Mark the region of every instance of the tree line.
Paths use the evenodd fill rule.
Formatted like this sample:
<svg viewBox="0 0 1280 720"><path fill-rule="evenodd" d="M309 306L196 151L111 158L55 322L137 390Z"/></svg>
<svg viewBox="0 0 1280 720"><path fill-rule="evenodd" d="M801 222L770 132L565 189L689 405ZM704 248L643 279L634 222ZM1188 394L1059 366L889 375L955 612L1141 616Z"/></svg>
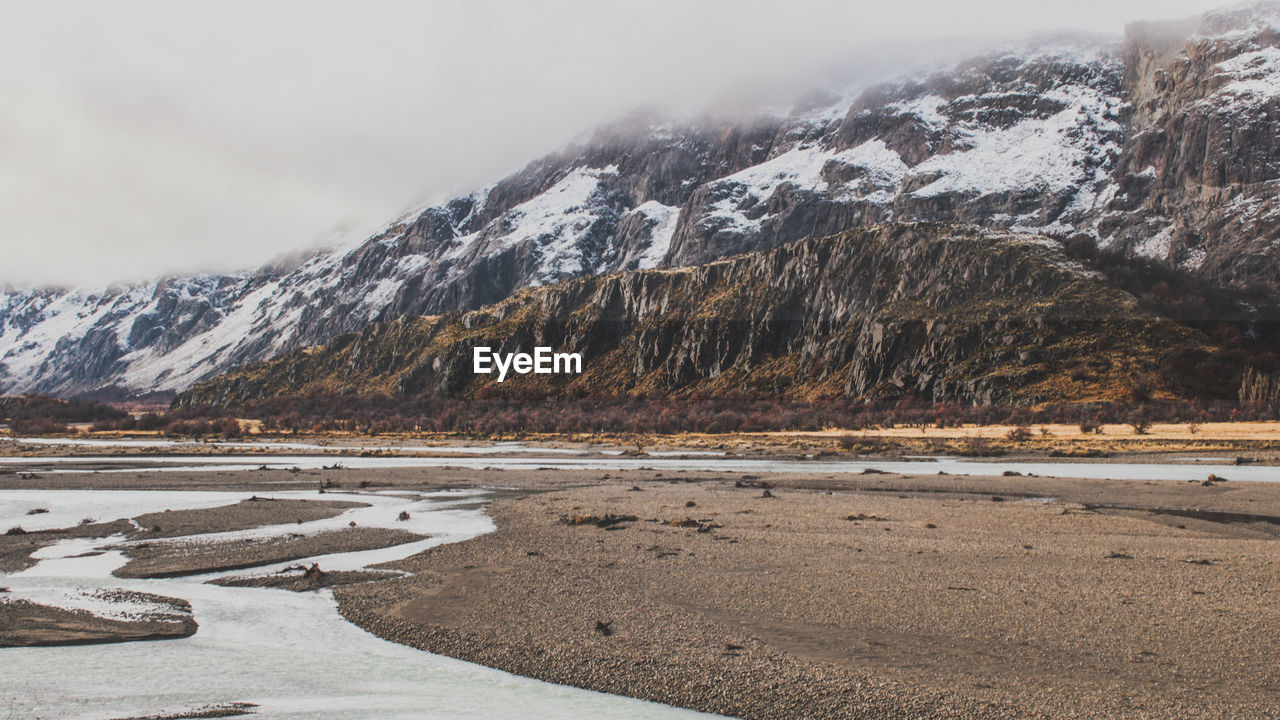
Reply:
<svg viewBox="0 0 1280 720"><path fill-rule="evenodd" d="M827 399L810 402L747 394L731 396L605 396L554 397L498 393L480 398L408 397L316 393L263 400L231 410L218 407L183 407L162 412L128 413L97 402L56 400L34 396L0 403L13 435L70 433L72 423L90 423L93 431L154 432L172 436L236 438L246 433L247 420L255 421L263 434L343 433L364 435L444 433L483 436L529 433L624 434L724 433L797 430L950 427L965 425L1003 425L1074 424L1087 433L1104 424L1132 424L1137 430L1158 422L1193 423L1277 419L1276 408L1225 402L1137 399L1115 402L1046 405L1037 408L931 402L914 396L890 400Z"/></svg>

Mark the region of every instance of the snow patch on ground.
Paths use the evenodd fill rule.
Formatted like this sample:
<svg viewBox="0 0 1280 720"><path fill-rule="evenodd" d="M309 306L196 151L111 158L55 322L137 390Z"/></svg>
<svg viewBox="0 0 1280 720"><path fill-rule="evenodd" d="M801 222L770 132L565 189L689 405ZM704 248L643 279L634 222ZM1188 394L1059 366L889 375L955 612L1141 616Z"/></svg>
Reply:
<svg viewBox="0 0 1280 720"><path fill-rule="evenodd" d="M1195 270L1201 267L1207 257L1207 253L1204 249L1195 248L1187 251L1186 256L1180 265L1189 270Z"/></svg>
<svg viewBox="0 0 1280 720"><path fill-rule="evenodd" d="M652 200L639 205L634 211L642 214L653 223L650 232L650 243L639 259L637 269L649 269L657 266L666 255L675 231L680 211L679 207L669 206Z"/></svg>
<svg viewBox="0 0 1280 720"><path fill-rule="evenodd" d="M783 184L789 184L799 191L826 192L827 184L822 177L822 167L834 156L833 152L815 144L798 146L766 161L710 183L708 189L719 197L702 219L701 224L720 229L746 233L758 230L762 223L762 217L750 217L746 211L766 200Z"/></svg>
<svg viewBox="0 0 1280 720"><path fill-rule="evenodd" d="M920 119L926 126L937 129L945 128L950 120L941 112L948 102L939 95L927 95L921 97L888 105L887 110L900 115L913 115Z"/></svg>
<svg viewBox="0 0 1280 720"><path fill-rule="evenodd" d="M1166 227L1154 236L1145 239L1134 247L1134 252L1138 255L1158 260L1165 260L1171 252L1174 229L1172 225Z"/></svg>
<svg viewBox="0 0 1280 720"><path fill-rule="evenodd" d="M1280 95L1280 48L1268 47L1256 51L1243 53L1231 59L1218 64L1214 68L1217 72L1215 79L1225 82L1212 97L1230 96L1254 105L1259 104Z"/></svg>
<svg viewBox="0 0 1280 720"><path fill-rule="evenodd" d="M372 321L390 304L403 284L403 280L395 278L381 280L368 286L366 291L361 299L361 305L367 309L366 317Z"/></svg>
<svg viewBox="0 0 1280 720"><path fill-rule="evenodd" d="M600 190L601 179L618 174L616 165L603 168L577 167L546 191L511 209L503 219L512 229L499 235L501 241L497 250L505 249L531 240L540 248L541 262L535 281L541 284L590 270L583 256L581 242L587 233L600 218L599 209L594 201Z"/></svg>
<svg viewBox="0 0 1280 720"><path fill-rule="evenodd" d="M802 190L821 191L827 188L821 176L821 169L832 153L816 145L798 147L759 164L720 179L717 183L736 185L746 194L757 200L767 199L782 183L789 183Z"/></svg>
<svg viewBox="0 0 1280 720"><path fill-rule="evenodd" d="M900 193L902 184L909 171L898 152L891 149L880 139L873 139L853 148L834 155L831 160L850 167L860 168L864 171L861 176L847 182L840 188L842 195L852 199L882 204L889 203Z"/></svg>
<svg viewBox="0 0 1280 720"><path fill-rule="evenodd" d="M581 167L575 168L549 189L531 199L512 208L507 215L508 221L515 223L510 231L501 235L508 246L530 239L551 238L559 237L566 229L595 219L586 206L599 187L601 176L616 174L616 166L603 169Z"/></svg>
<svg viewBox="0 0 1280 720"><path fill-rule="evenodd" d="M1064 109L1046 118L1030 117L1004 130L970 123L957 123L951 128L967 148L951 153L934 155L913 169L915 175L939 174L939 178L912 193L920 197L931 197L949 193L984 195L1025 191L1052 193L1070 193L1091 181L1106 179L1112 143L1106 141L1105 134L1120 132L1121 127L1114 117L1121 100L1083 86L1064 86L1041 94L1046 98L1064 103Z"/></svg>

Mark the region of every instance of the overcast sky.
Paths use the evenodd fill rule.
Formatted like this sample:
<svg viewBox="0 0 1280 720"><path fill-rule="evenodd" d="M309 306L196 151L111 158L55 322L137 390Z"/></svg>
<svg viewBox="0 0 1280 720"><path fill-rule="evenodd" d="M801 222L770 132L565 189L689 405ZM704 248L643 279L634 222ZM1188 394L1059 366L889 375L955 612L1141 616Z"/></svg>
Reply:
<svg viewBox="0 0 1280 720"><path fill-rule="evenodd" d="M592 128L642 104L692 108L735 89L783 83L841 63L866 64L865 73L883 73L872 61L881 48L929 47L931 38L1007 36L1059 28L1119 34L1128 20L1186 17L1222 3L1193 0L1080 0L1046 3L1023 0L817 0L693 2L521 1L355 2L51 2L10 3L0 17L0 283L101 284L180 272L221 271L250 267L286 253L361 237L413 205L485 184Z"/></svg>

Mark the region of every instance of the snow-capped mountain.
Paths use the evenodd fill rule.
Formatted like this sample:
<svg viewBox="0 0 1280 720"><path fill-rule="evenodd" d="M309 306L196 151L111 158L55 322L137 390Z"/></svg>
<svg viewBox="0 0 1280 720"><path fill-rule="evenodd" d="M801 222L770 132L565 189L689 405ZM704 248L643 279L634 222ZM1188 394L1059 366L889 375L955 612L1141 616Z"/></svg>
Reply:
<svg viewBox="0 0 1280 720"><path fill-rule="evenodd" d="M521 288L588 274L689 265L872 224L914 220L958 222L1064 237L1086 236L1103 245L1131 250L1231 283L1280 283L1273 222L1280 182L1280 8L1267 4L1214 13L1186 24L1134 25L1123 42L1063 37L973 58L954 67L874 87L852 98L810 101L792 110L731 121L709 118L676 121L644 113L601 129L589 138L474 193L409 214L354 249L316 254L296 267L217 277L180 278L100 291L11 290L0 293L0 392L76 393L114 388L135 392L181 389L227 369L397 317L465 310L501 300Z"/></svg>

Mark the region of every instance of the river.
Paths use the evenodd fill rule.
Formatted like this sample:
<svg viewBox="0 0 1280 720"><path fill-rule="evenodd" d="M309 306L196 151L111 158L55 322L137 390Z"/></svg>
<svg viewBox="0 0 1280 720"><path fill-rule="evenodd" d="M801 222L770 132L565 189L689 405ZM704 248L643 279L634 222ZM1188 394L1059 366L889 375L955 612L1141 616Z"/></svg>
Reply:
<svg viewBox="0 0 1280 720"><path fill-rule="evenodd" d="M711 457L676 453L635 457L618 455L522 457L508 454L515 450L503 450L503 454L454 456L384 456L244 454L208 455L136 455L32 457L0 457L0 470L31 472L70 473L91 471L104 473L153 471L161 472L247 471L261 469L317 469L337 465L350 469L455 467L473 469L538 470L611 470L648 469L666 471L698 471L754 473L858 474L868 470L907 474L1000 475L1009 472L1042 477L1158 481L1199 481L1211 474L1239 481L1280 481L1280 468L1273 466L1228 464L1224 458L1192 458L1160 463L1114 462L1061 462L1014 460L975 460L947 457L894 460L854 460Z"/></svg>
<svg viewBox="0 0 1280 720"><path fill-rule="evenodd" d="M116 550L88 557L73 557L123 541L119 538L66 541L39 552L40 563L21 573L0 577L10 595L70 606L89 604L84 589L120 587L182 598L191 603L200 631L187 639L75 647L0 649L4 670L0 712L13 717L108 718L182 710L235 700L256 703L258 716L270 718L563 718L608 717L612 720L712 717L664 706L544 683L426 653L378 639L342 619L330 592L295 593L276 589L220 587L204 583L214 575L160 580L120 580L110 573L126 559ZM1280 481L1280 467L1229 464L1226 458L1183 457L1169 463L1002 461L946 457L881 460L744 458L710 453L667 453L636 457L574 450L546 451L514 444L457 447L407 446L395 449L431 455L334 455L334 447L302 443L272 444L235 443L219 449L232 454L0 457L0 471L42 473L94 472L251 471L262 467L313 469L339 464L348 469L450 467L521 470L560 469L697 471L775 473L851 474L869 470L914 474L999 475L1008 471L1034 476L1179 481L1202 480L1210 474L1242 481ZM372 503L329 519L211 536L220 539L337 529L354 520L362 527L398 527L432 538L386 549L312 558L327 570L355 569L416 553L438 543L461 541L493 529L474 492L396 493L331 493L326 497ZM211 507L239 502L250 492L101 490L9 490L0 490L0 529L20 525L30 530L71 526L86 518L103 521L170 509ZM258 447L304 454L233 454ZM265 493L267 496L315 498L314 491ZM129 441L107 441L95 447L141 447ZM409 525L395 519L403 509L411 514ZM381 445L342 450L386 450ZM179 443L162 448L171 453L185 446ZM285 564L252 571L271 573ZM49 512L28 516L37 505Z"/></svg>
<svg viewBox="0 0 1280 720"><path fill-rule="evenodd" d="M200 630L186 639L65 647L0 649L0 716L19 718L111 718L179 711L232 701L258 704L254 718L465 718L503 720L519 716L541 718L686 719L715 717L660 705L540 682L384 641L343 620L329 591L298 593L275 589L223 587L205 584L213 575L157 580L121 580L109 574L125 560L118 550L87 557L72 557L122 541L120 537L99 540L70 540L44 549L36 566L0 579L7 595L75 607L93 606L84 591L104 587L133 589L189 600ZM322 531L342 527L354 519L363 527L393 527L431 534L432 538L387 549L310 558L328 570L352 569L416 553L435 544L460 541L491 530L493 524L478 506L476 493L332 493L327 497L373 503L326 520L214 535L224 537ZM251 493L226 492L0 490L0 526L56 527L92 517L102 520L158 511L218 506L241 501ZM314 492L257 493L265 496L315 498ZM255 569L254 573L268 573L295 562ZM395 519L403 509L411 514L409 523ZM34 507L48 508L49 513L27 516Z"/></svg>

